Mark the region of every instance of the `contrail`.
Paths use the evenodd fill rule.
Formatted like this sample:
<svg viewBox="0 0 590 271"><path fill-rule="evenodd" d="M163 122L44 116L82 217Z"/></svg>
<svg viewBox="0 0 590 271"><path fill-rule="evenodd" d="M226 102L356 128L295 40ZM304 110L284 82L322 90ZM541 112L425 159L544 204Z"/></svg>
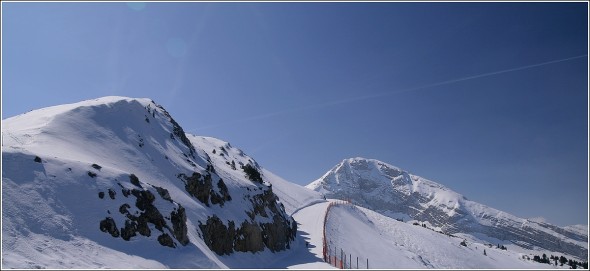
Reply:
<svg viewBox="0 0 590 271"><path fill-rule="evenodd" d="M381 97L400 93L411 92L439 86L475 79L497 75L512 72L524 70L547 65L568 61L580 58L586 57L589 55L585 54L567 58L555 60L534 64L507 69L475 75L448 80L410 88L393 91L389 91L367 95L354 97L315 104L287 109L269 113L248 117L236 120L197 128L198 129L204 129L217 127L240 122L267 118L279 115L295 112L319 108L353 102L361 100Z"/></svg>

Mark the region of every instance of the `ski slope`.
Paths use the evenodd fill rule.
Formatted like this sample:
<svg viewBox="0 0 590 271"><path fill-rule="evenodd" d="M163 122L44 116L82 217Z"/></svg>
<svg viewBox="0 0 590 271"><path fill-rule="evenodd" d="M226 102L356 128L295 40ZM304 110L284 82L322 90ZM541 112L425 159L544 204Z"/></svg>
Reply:
<svg viewBox="0 0 590 271"><path fill-rule="evenodd" d="M538 269L558 268L555 266L528 261L521 258L525 253L490 248L481 243L474 243L468 242L466 247L461 245L462 238L445 235L426 228L398 221L367 209L349 204L333 206L330 210L326 227L330 255L341 255L341 249L347 257L345 267L350 265L350 258L352 262L352 268L356 268L358 259L358 268L366 268L367 258L370 269L388 269L392 268L411 269L418 269L433 268L440 269L479 268ZM485 248L487 255L482 254Z"/></svg>

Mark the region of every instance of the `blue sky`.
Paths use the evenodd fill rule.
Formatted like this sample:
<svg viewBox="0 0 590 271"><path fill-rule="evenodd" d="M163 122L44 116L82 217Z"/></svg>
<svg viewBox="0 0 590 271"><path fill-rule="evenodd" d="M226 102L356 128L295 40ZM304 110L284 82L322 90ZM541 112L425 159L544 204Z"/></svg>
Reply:
<svg viewBox="0 0 590 271"><path fill-rule="evenodd" d="M2 119L34 109L109 95L151 98L163 105L186 130L194 134L217 137L230 142L252 156L263 166L293 182L306 184L318 178L343 159L358 156L378 159L443 184L471 199L522 217L542 216L557 225L588 224L588 36L586 3L147 3L4 3L2 7Z"/></svg>

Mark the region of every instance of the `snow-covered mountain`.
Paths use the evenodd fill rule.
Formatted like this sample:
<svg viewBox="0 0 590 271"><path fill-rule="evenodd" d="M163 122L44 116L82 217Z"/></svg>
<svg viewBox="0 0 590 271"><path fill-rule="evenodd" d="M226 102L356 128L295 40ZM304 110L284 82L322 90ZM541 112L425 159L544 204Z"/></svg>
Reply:
<svg viewBox="0 0 590 271"><path fill-rule="evenodd" d="M412 174L381 161L362 158L351 158L341 162L316 181L310 183L307 187L324 194L329 198L348 199L356 204L408 223L416 223L446 234L462 236L472 241L505 245L509 247L518 247L526 249L536 249L563 253L583 259L588 258L588 240L587 225L584 232L581 226L573 227L561 227L538 221L524 219L470 200L440 184Z"/></svg>
<svg viewBox="0 0 590 271"><path fill-rule="evenodd" d="M296 210L320 200L319 193L291 184L263 168L252 158L221 140L185 134L182 128L165 109L148 99L136 99L121 97L106 97L77 103L44 108L3 120L2 147L2 266L10 268L171 268L281 267L280 263L272 264L302 247L303 240L297 236L297 224L290 215Z"/></svg>
<svg viewBox="0 0 590 271"><path fill-rule="evenodd" d="M374 160L358 159L346 160L312 185L313 190L287 181L261 166L254 159L229 143L215 138L187 134L165 109L150 100L121 97L106 97L36 110L2 120L2 268L333 268L323 260L322 248L325 229L332 249L340 249L370 260L371 268L541 268L548 265L525 260L532 252L563 252L543 245L548 240L559 240L557 248L571 248L575 257L587 251L587 225L578 225L561 228L547 224L523 220L470 201L442 186ZM347 198L388 216L364 208L347 205L329 209L323 193L333 197ZM398 221L390 217L428 224L429 229ZM510 250L491 249L488 243L508 245ZM502 240L521 240L513 246ZM468 240L466 247L458 244L464 239ZM439 234L432 229L456 234ZM488 255L483 255L483 247L489 248Z"/></svg>

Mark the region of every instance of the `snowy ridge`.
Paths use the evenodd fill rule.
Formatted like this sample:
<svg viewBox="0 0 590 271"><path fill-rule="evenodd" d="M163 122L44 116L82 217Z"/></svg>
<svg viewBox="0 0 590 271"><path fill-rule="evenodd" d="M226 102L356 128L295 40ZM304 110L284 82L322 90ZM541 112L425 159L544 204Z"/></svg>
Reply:
<svg viewBox="0 0 590 271"><path fill-rule="evenodd" d="M496 242L514 245L529 249L541 249L563 253L583 259L588 257L588 232L575 228L562 228L546 223L527 220L467 199L463 196L440 184L409 173L398 168L377 160L361 158L351 158L343 161L307 187L323 194L330 198L349 199L359 205L376 211L382 214L411 223L416 221L436 230L449 234L466 233L473 240Z"/></svg>
<svg viewBox="0 0 590 271"><path fill-rule="evenodd" d="M208 143L200 137L187 135L164 108L150 100L113 96L35 110L3 120L2 177L2 237L2 267L7 268L170 268L285 267L275 260L305 250L301 237L295 235L295 222L272 191L279 191L285 181L264 170L259 181L248 175L239 165L234 169L203 149ZM263 170L256 162L236 149L228 148L233 158L251 168L251 174ZM294 210L320 196L308 190L301 201L291 198L286 207ZM275 238L271 240L256 239L258 229ZM231 236L226 241L229 246L219 246L217 236ZM234 222L236 240L247 240L234 242L230 230ZM208 137L210 144L227 144Z"/></svg>
<svg viewBox="0 0 590 271"><path fill-rule="evenodd" d="M222 140L210 137L197 136L193 135L188 135L188 137L197 148L206 152L215 166L223 169L218 172L222 178L238 178L244 174L242 171L229 170L232 166L232 162L237 167L250 163L256 163L254 159L246 154L241 150L232 146L231 144ZM273 190L278 196L283 204L287 213L291 215L299 209L324 200L321 194L317 192L295 184L288 181L262 167L261 168L261 174L268 183L272 184Z"/></svg>

